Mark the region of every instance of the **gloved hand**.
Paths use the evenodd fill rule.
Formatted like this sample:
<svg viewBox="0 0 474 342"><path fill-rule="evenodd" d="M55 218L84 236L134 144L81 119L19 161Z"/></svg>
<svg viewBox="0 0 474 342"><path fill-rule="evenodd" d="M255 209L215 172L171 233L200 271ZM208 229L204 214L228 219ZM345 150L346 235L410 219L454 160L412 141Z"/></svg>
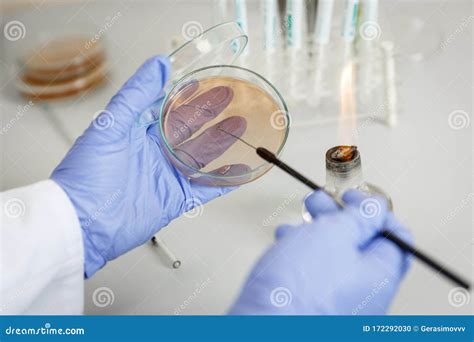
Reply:
<svg viewBox="0 0 474 342"><path fill-rule="evenodd" d="M369 197L363 193L352 189L344 194L343 199L347 207L340 210L328 195L320 191L314 193L307 198L305 204L313 218L313 222L294 227L288 225L280 226L276 232L277 242L267 251L254 268L230 314L278 314L291 315L298 314L313 315L330 314L345 315L358 314L373 315L386 313L399 285L409 266L409 256L392 243L376 235L381 229L386 228L409 242L411 237L388 209L384 199Z"/></svg>
<svg viewBox="0 0 474 342"><path fill-rule="evenodd" d="M146 127L137 125L137 118L147 107L163 98L162 89L168 77L170 66L167 58L157 56L146 61L111 100L106 108L75 143L64 159L53 172L51 178L64 189L75 207L82 229L85 253L85 276L90 277L108 261L147 241L160 229L184 212L204 203L233 189L228 187L208 187L192 183L172 166L160 148L157 125ZM207 122L221 113L232 100L232 91L225 87L216 87L201 95L192 103L186 103L175 109L178 113L170 126L178 129L179 136L173 141L176 145L180 143L180 153L190 158L196 168L201 168L221 154L237 140L211 127L197 138L188 139ZM239 137L245 131L246 125L245 119L238 117L230 117L219 124ZM221 173L232 173L235 168L241 170L247 166L229 165L214 171ZM189 120L198 110L199 120ZM195 83L192 93L199 87Z"/></svg>

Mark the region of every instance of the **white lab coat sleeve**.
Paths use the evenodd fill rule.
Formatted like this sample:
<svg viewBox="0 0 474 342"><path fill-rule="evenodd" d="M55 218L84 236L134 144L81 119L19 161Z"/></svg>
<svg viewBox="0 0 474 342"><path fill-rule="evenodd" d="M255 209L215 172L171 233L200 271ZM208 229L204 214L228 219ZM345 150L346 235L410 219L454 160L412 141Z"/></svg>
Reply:
<svg viewBox="0 0 474 342"><path fill-rule="evenodd" d="M1 193L0 248L0 314L81 314L83 310L84 288L83 262L84 256L81 230L78 218L74 208L66 193L52 180L46 180L35 184Z"/></svg>

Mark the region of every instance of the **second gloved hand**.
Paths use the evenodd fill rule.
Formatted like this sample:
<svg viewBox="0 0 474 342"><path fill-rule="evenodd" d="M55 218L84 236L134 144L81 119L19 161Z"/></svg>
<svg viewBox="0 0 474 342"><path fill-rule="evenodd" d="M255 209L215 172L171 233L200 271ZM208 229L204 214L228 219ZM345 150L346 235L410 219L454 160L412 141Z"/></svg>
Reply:
<svg viewBox="0 0 474 342"><path fill-rule="evenodd" d="M409 265L409 256L391 242L382 238L377 234L383 229L387 229L407 241L411 240L409 234L389 211L383 199L368 197L359 191L351 190L342 197L347 206L340 210L329 196L322 192L314 193L306 199L306 207L313 217L313 222L294 227L289 225L279 227L276 234L277 242L267 251L254 268L230 314L272 314L293 315L297 314L314 315L328 314L341 315L361 314L373 315L386 313L390 304Z"/></svg>
<svg viewBox="0 0 474 342"><path fill-rule="evenodd" d="M78 215L83 235L85 255L85 276L90 277L108 261L149 240L153 234L184 212L232 190L224 187L205 187L191 182L174 168L160 148L157 125L142 128L136 124L141 113L163 96L162 89L167 80L170 66L167 58L157 56L147 60L111 100L106 108L75 143L64 159L53 172L51 178L62 187L72 201ZM233 144L228 135L220 135L210 128L197 137L192 137L205 123L219 115L232 99L231 89L213 88L191 103L185 103L176 109L180 122L173 123L180 140L173 143L180 144L180 153L190 158L196 168L202 168L220 155ZM246 123L241 117L232 117L221 122L238 136L245 131ZM229 165L215 172L233 172L234 167L241 169L246 165ZM196 82L193 92L199 87ZM195 118L197 111L200 117Z"/></svg>

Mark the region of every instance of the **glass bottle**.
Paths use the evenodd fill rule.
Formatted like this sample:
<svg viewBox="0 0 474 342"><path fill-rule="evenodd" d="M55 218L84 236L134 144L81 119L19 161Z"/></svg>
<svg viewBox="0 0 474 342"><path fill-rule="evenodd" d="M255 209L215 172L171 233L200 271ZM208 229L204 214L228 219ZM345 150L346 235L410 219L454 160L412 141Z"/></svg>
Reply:
<svg viewBox="0 0 474 342"><path fill-rule="evenodd" d="M379 187L365 181L363 176L360 153L355 146L337 146L330 149L326 152L326 181L325 190L333 194L340 199L345 191L352 188L362 191L370 195L375 195L383 197L387 200L389 208L393 209L393 204L389 195ZM307 222L311 222L311 217L303 205L303 219ZM345 151L345 156L341 157L336 156L341 155L341 151Z"/></svg>

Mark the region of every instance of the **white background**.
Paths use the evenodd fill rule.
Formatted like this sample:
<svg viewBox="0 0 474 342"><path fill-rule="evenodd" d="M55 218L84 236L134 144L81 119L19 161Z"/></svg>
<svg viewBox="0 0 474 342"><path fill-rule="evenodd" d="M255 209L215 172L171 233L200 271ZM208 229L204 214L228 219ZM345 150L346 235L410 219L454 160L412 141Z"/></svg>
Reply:
<svg viewBox="0 0 474 342"><path fill-rule="evenodd" d="M472 2L451 0L447 1L382 1L381 17L382 39L393 39L399 52L408 45L424 47L434 40L436 52L421 62L412 62L400 55L397 59L397 83L399 95L399 124L395 129L372 123L363 125L358 145L362 154L365 177L391 194L397 215L412 231L418 245L466 276L471 277L473 240L472 231L472 121L467 127L456 130L449 125L448 118L453 111L462 110L472 119ZM308 190L276 169L265 177L205 206L201 216L191 219L182 217L158 234L183 263L179 270L170 269L149 245L143 246L109 264L86 283L86 314L171 314L187 300L183 314L222 314L231 305L252 265L272 241L275 226L280 223L300 221L301 201ZM207 28L212 22L209 2L199 1L91 1L87 2L70 2L67 6L42 2L21 6L4 14L3 21L20 20L26 27L26 37L14 43L2 38L0 107L2 115L2 126L17 114L17 106L25 103L14 90L15 59L24 48L32 45L38 36L64 33L73 27L85 27L92 32L98 31L108 19L119 12L123 14L106 33L105 38L109 53L110 75L106 87L71 101L54 104L48 112L37 103L1 136L1 189L9 189L47 178L75 139L133 71L150 55L170 52L172 38L180 38L182 25L189 21L197 21ZM390 314L468 314L473 310L470 304L457 308L449 304L448 293L454 286L416 262L402 285L391 309ZM335 124L292 127L283 159L320 183L324 183L324 152L337 143L337 128ZM92 303L92 292L103 285L113 290L115 299L112 305L100 309ZM427 35L419 35L406 24L409 17L420 18L430 28ZM294 118L305 108L290 103L290 111ZM262 222L277 211L269 227ZM196 297L192 294L199 286L203 289ZM440 44L449 41L442 50Z"/></svg>

